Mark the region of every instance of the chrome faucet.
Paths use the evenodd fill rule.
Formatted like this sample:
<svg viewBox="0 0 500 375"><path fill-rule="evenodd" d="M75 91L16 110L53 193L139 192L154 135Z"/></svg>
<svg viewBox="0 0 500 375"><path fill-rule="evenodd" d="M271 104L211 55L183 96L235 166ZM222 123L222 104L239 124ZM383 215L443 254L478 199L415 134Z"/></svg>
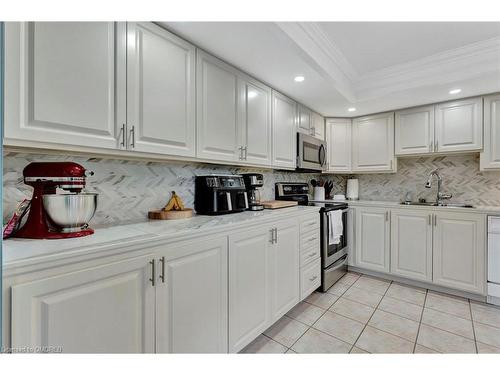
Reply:
<svg viewBox="0 0 500 375"><path fill-rule="evenodd" d="M446 194L441 192L442 183L442 179L438 172L438 168L430 173L427 181L425 185L426 188L431 188L432 176L436 176L438 182L437 189L437 194L436 203L438 206L443 204L442 200L448 199L452 199L452 194Z"/></svg>

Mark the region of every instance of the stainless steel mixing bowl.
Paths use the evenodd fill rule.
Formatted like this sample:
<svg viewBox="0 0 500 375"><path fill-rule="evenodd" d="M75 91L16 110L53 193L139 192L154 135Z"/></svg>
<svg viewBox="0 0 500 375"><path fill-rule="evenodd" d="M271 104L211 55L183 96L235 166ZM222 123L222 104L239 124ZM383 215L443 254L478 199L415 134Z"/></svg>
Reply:
<svg viewBox="0 0 500 375"><path fill-rule="evenodd" d="M90 193L82 193L80 194L51 194L43 195L43 204L46 212L52 221L57 225L61 227L63 233L79 231L87 226L87 225L94 215L97 207L97 198L98 194Z"/></svg>

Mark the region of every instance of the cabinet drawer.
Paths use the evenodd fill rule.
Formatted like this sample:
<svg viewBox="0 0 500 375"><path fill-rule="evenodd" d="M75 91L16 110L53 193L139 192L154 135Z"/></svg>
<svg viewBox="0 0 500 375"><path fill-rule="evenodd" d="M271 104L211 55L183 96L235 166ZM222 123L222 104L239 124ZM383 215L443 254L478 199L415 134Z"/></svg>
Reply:
<svg viewBox="0 0 500 375"><path fill-rule="evenodd" d="M320 245L320 241L319 230L313 230L315 231L308 232L305 234L301 234L300 249L304 249L314 247L318 247L318 249Z"/></svg>
<svg viewBox="0 0 500 375"><path fill-rule="evenodd" d="M319 229L320 225L320 219L319 215L316 217L304 220L300 222L300 233L307 233L307 232Z"/></svg>
<svg viewBox="0 0 500 375"><path fill-rule="evenodd" d="M301 249L300 258L300 267L304 266L313 260L319 258L320 256L320 247L318 246L314 246L306 249Z"/></svg>
<svg viewBox="0 0 500 375"><path fill-rule="evenodd" d="M321 261L318 257L318 259L312 262L306 266L301 269L301 276L300 280L301 286L301 299L305 298L309 295L321 285Z"/></svg>

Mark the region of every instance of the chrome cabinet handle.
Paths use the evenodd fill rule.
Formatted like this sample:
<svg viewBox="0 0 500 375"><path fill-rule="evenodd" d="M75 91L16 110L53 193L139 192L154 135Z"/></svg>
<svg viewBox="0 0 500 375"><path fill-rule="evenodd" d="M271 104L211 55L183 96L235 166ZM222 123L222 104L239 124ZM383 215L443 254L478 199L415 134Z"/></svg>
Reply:
<svg viewBox="0 0 500 375"><path fill-rule="evenodd" d="M435 215L433 215L434 221L434 226L437 226L437 216Z"/></svg>
<svg viewBox="0 0 500 375"><path fill-rule="evenodd" d="M152 286L155 286L156 284L156 280L155 282L156 277L155 266L155 261L154 259L149 262L151 266L151 278L148 280L151 281Z"/></svg>
<svg viewBox="0 0 500 375"><path fill-rule="evenodd" d="M159 277L163 284L164 282L165 284L165 257L163 256L164 257L160 258L161 269L161 273Z"/></svg>
<svg viewBox="0 0 500 375"><path fill-rule="evenodd" d="M311 237L313 238L308 239L308 242L311 242L316 240L318 238L314 237Z"/></svg>
<svg viewBox="0 0 500 375"><path fill-rule="evenodd" d="M432 223L432 216L434 215L430 214L428 216L428 225L430 226L432 225L431 221Z"/></svg>
<svg viewBox="0 0 500 375"><path fill-rule="evenodd" d="M276 228L274 228L275 236L275 243L278 243L278 229Z"/></svg>
<svg viewBox="0 0 500 375"><path fill-rule="evenodd" d="M270 243L273 244L274 244L274 229L273 227L270 231L271 236Z"/></svg>
<svg viewBox="0 0 500 375"><path fill-rule="evenodd" d="M429 151L432 152L433 150L433 141L431 141L429 147Z"/></svg>
<svg viewBox="0 0 500 375"><path fill-rule="evenodd" d="M131 141L130 146L133 148L135 148L135 126L132 126L130 131Z"/></svg>
<svg viewBox="0 0 500 375"><path fill-rule="evenodd" d="M313 281L317 279L317 276L313 276L315 277L309 278L309 281L313 282Z"/></svg>
<svg viewBox="0 0 500 375"><path fill-rule="evenodd" d="M249 147L245 146L244 149L244 160L247 160L247 150L248 152L247 148Z"/></svg>
<svg viewBox="0 0 500 375"><path fill-rule="evenodd" d="M389 217L388 212L387 210L385 213L385 220L387 223L388 220L388 215Z"/></svg>
<svg viewBox="0 0 500 375"><path fill-rule="evenodd" d="M435 152L438 152L438 140L436 140L435 145Z"/></svg>
<svg viewBox="0 0 500 375"><path fill-rule="evenodd" d="M237 149L239 149L239 160L243 160L243 147L241 146Z"/></svg>
<svg viewBox="0 0 500 375"><path fill-rule="evenodd" d="M126 125L124 124L122 124L121 130L120 132L122 140L120 144L123 147L125 147L126 139L126 128L125 130ZM119 136L120 138L120 135Z"/></svg>
<svg viewBox="0 0 500 375"><path fill-rule="evenodd" d="M314 256L318 253L315 252L313 252L308 255L309 258Z"/></svg>

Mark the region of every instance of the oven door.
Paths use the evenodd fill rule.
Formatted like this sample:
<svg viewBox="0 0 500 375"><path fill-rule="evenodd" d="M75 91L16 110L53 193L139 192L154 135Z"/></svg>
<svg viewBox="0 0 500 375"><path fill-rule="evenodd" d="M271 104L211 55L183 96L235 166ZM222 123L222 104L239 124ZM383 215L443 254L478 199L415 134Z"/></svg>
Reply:
<svg viewBox="0 0 500 375"><path fill-rule="evenodd" d="M297 133L297 169L315 170L320 171L326 170L326 148L324 142L311 136L300 133Z"/></svg>
<svg viewBox="0 0 500 375"><path fill-rule="evenodd" d="M329 219L327 212L323 212L321 218L321 241L322 261L323 269L329 266L337 261L342 257L348 253L346 252L347 246L347 215L348 209L343 209L342 213L343 233L338 244L329 244L329 230L330 226Z"/></svg>

